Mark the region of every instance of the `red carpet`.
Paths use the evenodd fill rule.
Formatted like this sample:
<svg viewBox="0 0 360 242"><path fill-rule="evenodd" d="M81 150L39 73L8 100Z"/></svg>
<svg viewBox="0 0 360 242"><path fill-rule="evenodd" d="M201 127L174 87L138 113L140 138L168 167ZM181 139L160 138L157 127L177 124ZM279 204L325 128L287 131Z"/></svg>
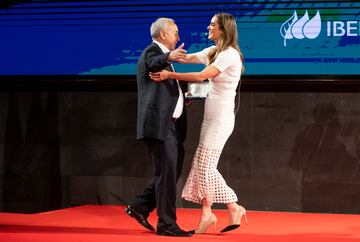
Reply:
<svg viewBox="0 0 360 242"><path fill-rule="evenodd" d="M248 225L243 222L241 228L225 234L220 234L219 231L226 225L228 218L225 210L216 210L215 213L218 218L217 233L213 235L210 228L207 234L195 235L190 238L175 238L158 236L144 229L123 212L124 206L98 206L88 205L84 206L36 214L24 214L0 213L0 242L24 242L28 241L35 242L72 242L76 241L91 242L137 242L167 241L171 239L175 241L236 241L249 242L278 241L283 242L304 241L309 242L360 241L360 215L313 214L303 213L269 212L262 212L248 211ZM188 230L195 228L201 210L187 209L178 209L178 223L183 229ZM156 225L156 217L153 212L149 220L151 224Z"/></svg>

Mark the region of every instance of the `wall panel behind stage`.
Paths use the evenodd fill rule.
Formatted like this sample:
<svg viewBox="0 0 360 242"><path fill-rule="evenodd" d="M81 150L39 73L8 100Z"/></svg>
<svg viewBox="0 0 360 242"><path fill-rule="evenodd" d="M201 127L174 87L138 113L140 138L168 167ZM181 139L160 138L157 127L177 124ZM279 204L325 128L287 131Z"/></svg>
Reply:
<svg viewBox="0 0 360 242"><path fill-rule="evenodd" d="M0 205L2 211L23 212L36 212L83 204L116 204L125 205L126 201L141 191L154 170L143 145L135 140L136 100L136 92L38 92L0 92L0 166L1 182ZM239 197L240 203L253 210L332 212L359 213L360 191L360 112L360 98L357 93L277 92L243 92L241 96L241 107L236 119L235 130L225 147L219 164L219 168L227 181L234 189ZM188 108L189 120L189 130L186 145L187 150L184 171L179 183L179 193L185 181L198 140L203 109L203 101L196 101ZM182 200L178 195L177 207L192 207L195 206Z"/></svg>

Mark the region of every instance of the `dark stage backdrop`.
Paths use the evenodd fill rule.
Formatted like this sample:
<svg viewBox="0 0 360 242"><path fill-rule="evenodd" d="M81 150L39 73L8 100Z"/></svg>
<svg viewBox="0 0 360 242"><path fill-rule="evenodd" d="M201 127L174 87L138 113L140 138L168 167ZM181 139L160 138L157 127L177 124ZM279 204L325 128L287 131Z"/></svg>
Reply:
<svg viewBox="0 0 360 242"><path fill-rule="evenodd" d="M144 146L135 140L135 128L137 95L135 91L126 92L118 91L87 92L83 91L1 91L0 99L0 210L10 212L36 212L84 204L126 204L127 200L142 191L153 172L153 166L147 156ZM360 97L358 93L346 92L249 92L241 93L240 110L236 117L235 129L222 154L219 169L231 187L233 187L239 198L239 202L249 209L255 210L329 212L359 213L360 193ZM203 101L197 101L188 107L189 129L186 144L186 157L184 171L178 185L179 194L185 181L198 140L203 110ZM177 207L192 207L195 205L186 202L178 196Z"/></svg>

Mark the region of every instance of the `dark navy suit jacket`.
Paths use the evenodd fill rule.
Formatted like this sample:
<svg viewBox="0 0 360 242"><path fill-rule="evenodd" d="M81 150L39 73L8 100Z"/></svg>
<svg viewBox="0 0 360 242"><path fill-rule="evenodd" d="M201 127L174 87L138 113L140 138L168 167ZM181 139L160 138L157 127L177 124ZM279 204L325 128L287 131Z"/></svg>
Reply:
<svg viewBox="0 0 360 242"><path fill-rule="evenodd" d="M161 140L165 140L169 128L179 95L178 87L175 79L168 79L160 82L156 82L150 79L149 72L156 72L164 69L172 71L171 65L167 61L169 53L164 54L158 44L152 43L144 50L137 64L137 76L138 98L137 135L137 139L149 138L153 138ZM178 139L181 143L185 140L186 132L186 108L184 103L184 107L182 115L177 119L176 124L178 132Z"/></svg>

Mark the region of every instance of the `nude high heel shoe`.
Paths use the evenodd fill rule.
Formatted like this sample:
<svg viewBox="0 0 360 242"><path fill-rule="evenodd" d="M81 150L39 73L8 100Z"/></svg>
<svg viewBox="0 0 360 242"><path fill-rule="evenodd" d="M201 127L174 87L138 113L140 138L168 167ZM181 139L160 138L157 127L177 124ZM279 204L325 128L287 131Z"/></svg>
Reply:
<svg viewBox="0 0 360 242"><path fill-rule="evenodd" d="M208 228L208 227L212 225L213 229L213 233L215 233L215 230L217 221L217 217L213 214L211 214L209 218L205 221L200 221L197 229L195 230L190 231L190 233L197 234L201 234L206 232Z"/></svg>
<svg viewBox="0 0 360 242"><path fill-rule="evenodd" d="M243 207L239 205L238 209L236 211L232 212L230 212L230 225L221 230L221 233L226 232L239 228L241 224L241 220L244 215L245 221L247 224L248 222L246 214L246 209Z"/></svg>

